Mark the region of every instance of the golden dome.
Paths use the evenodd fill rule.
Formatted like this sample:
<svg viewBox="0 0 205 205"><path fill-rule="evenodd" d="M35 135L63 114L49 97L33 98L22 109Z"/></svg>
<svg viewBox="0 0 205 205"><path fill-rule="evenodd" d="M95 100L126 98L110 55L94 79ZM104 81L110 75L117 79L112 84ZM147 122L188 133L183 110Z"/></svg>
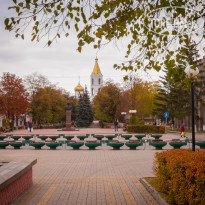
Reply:
<svg viewBox="0 0 205 205"><path fill-rule="evenodd" d="M93 70L93 74L96 75L99 73L101 73L98 63L98 58L96 56L95 62L96 60L95 65Z"/></svg>
<svg viewBox="0 0 205 205"><path fill-rule="evenodd" d="M84 88L80 85L80 81L77 86L76 86L74 90L77 91L84 91Z"/></svg>

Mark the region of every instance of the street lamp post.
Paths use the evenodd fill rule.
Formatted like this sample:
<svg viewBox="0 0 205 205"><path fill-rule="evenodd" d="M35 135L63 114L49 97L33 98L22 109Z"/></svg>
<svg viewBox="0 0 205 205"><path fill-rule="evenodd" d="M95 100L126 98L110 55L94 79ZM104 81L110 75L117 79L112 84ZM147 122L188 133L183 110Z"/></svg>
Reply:
<svg viewBox="0 0 205 205"><path fill-rule="evenodd" d="M186 73L188 77L191 81L191 109L192 113L191 111L192 115L192 151L195 151L195 116L194 101L194 79L196 79L196 78L199 73L199 71L197 67L194 71L194 69L190 69L190 67L187 67L185 70Z"/></svg>
<svg viewBox="0 0 205 205"><path fill-rule="evenodd" d="M126 112L121 112L121 114L123 117L123 122L125 122L125 118Z"/></svg>
<svg viewBox="0 0 205 205"><path fill-rule="evenodd" d="M137 110L129 110L129 112L132 116L133 117L137 112Z"/></svg>
<svg viewBox="0 0 205 205"><path fill-rule="evenodd" d="M137 111L135 110L129 110L129 113L132 114L136 114Z"/></svg>

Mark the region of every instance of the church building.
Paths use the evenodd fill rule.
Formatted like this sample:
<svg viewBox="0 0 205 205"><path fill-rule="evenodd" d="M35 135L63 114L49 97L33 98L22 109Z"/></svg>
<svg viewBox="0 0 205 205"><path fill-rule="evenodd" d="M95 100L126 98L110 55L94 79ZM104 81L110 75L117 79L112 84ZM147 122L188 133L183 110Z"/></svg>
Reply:
<svg viewBox="0 0 205 205"><path fill-rule="evenodd" d="M91 89L90 94L92 100L94 97L98 92L103 84L103 76L101 72L100 68L98 64L98 59L96 56L95 63L91 76L90 74L90 84Z"/></svg>
<svg viewBox="0 0 205 205"><path fill-rule="evenodd" d="M75 90L75 97L78 98L79 98L80 95L84 93L84 89L81 85L79 80L79 82L77 86L76 86L74 90Z"/></svg>

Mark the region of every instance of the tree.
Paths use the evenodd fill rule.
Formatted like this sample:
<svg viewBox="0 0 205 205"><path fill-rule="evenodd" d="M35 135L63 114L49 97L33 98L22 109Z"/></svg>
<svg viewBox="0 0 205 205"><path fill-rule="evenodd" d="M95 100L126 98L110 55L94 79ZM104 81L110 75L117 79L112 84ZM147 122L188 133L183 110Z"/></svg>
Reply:
<svg viewBox="0 0 205 205"><path fill-rule="evenodd" d="M120 65L113 65L117 69L128 70L149 69L153 68L158 71L165 63L167 57L175 57L169 53L174 52L178 49L182 50L189 38L197 39L197 44L203 47L204 43L204 24L205 8L203 0L194 1L190 0L179 1L179 0L172 1L168 0L156 0L152 1L146 0L139 1L127 0L128 1L120 0L116 1L110 0L95 1L83 0L49 0L13 0L13 5L8 9L12 9L17 15L9 18L5 18L5 28L9 30L14 30L16 37L20 37L24 39L24 31L32 26L31 36L31 40L39 41L46 36L49 38L47 43L49 47L55 39L63 36L61 35L69 36L70 31L76 30L78 39L78 51L81 52L82 47L86 44L94 43L94 48L99 49L108 43L112 41L116 42L117 40L127 38L129 42L127 45L127 51L125 56L128 60ZM176 67L179 63L175 55Z"/></svg>
<svg viewBox="0 0 205 205"><path fill-rule="evenodd" d="M135 76L131 76L130 75L129 80L126 81L124 88L124 90L121 95L121 111L126 111L128 114L129 110L137 109L137 114L138 118L143 119L152 115L153 101L156 90L156 83L148 82L141 79Z"/></svg>
<svg viewBox="0 0 205 205"><path fill-rule="evenodd" d="M178 50L178 52L182 52L187 55L183 55L177 54L178 62L180 62L180 66L174 67L175 65L174 61L168 58L165 63L166 64L165 77L162 77L160 83L161 81L162 86L160 86L156 95L154 105L155 103L155 107L152 112L162 117L164 112L169 112L172 119L176 118L182 120L187 116L191 115L191 111L190 92L191 81L186 78L185 66L190 65L195 69L198 64L197 58L199 57L195 42L191 41L188 41L186 46L182 50ZM199 122L200 119L197 107L199 102L203 104L203 95L205 94L204 85L205 80L203 76L204 75L200 75L198 81L195 82L195 112L196 118ZM202 69L200 72L201 73L205 72ZM171 66L173 69L169 69ZM174 71L175 69L174 73L170 73Z"/></svg>
<svg viewBox="0 0 205 205"><path fill-rule="evenodd" d="M88 127L93 121L93 114L92 110L88 93L87 88L85 88L85 92L79 96L78 104L76 108L76 125L79 127Z"/></svg>
<svg viewBox="0 0 205 205"><path fill-rule="evenodd" d="M173 121L175 119L173 118L182 119L189 114L190 114L190 105L189 100L190 96L190 92L187 86L183 80L185 79L185 74L183 69L178 70L180 76L183 72L184 77L182 78L183 77L178 78L176 77L174 81L170 81L168 76L168 72L166 69L165 74L166 72L165 77L161 77L160 81L162 85L158 88L158 92L156 94L154 102L153 114L156 115L160 116L162 118L164 113L166 112L170 113L170 117Z"/></svg>
<svg viewBox="0 0 205 205"><path fill-rule="evenodd" d="M42 75L35 72L35 73L30 74L32 75L25 76L24 80L25 86L26 86L28 91L29 91L30 95L32 95L40 88L51 87L55 87L48 79L48 78Z"/></svg>
<svg viewBox="0 0 205 205"><path fill-rule="evenodd" d="M85 102L87 109L89 122L91 125L92 121L93 123L94 117L92 109L90 100L89 95L87 89L87 87L85 87L84 96L83 94Z"/></svg>
<svg viewBox="0 0 205 205"><path fill-rule="evenodd" d="M38 124L43 123L58 123L62 121L65 121L65 109L67 98L67 96L63 94L61 90L56 89L49 87L44 87L46 88L41 88L37 89L37 90L32 97L31 105L32 111L31 111L33 118L33 120L37 122Z"/></svg>
<svg viewBox="0 0 205 205"><path fill-rule="evenodd" d="M120 89L117 84L115 84L111 82L107 82L105 86L103 86L93 100L93 104L94 114L97 119L108 122L114 122L114 120L117 116L118 111L120 107L120 98L121 92L120 94Z"/></svg>
<svg viewBox="0 0 205 205"><path fill-rule="evenodd" d="M0 81L0 113L6 116L6 118L10 120L14 120L18 118L21 114L28 112L30 106L28 98L29 95L24 86L23 83L22 79L18 77L14 74L6 73L4 73Z"/></svg>

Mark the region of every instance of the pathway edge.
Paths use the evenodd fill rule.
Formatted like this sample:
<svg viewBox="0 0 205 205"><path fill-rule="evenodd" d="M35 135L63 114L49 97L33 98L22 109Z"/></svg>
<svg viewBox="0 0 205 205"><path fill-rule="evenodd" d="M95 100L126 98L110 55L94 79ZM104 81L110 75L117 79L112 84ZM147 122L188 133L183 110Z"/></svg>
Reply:
<svg viewBox="0 0 205 205"><path fill-rule="evenodd" d="M160 205L169 205L160 195L144 178L140 178L139 180L140 182L147 190Z"/></svg>

